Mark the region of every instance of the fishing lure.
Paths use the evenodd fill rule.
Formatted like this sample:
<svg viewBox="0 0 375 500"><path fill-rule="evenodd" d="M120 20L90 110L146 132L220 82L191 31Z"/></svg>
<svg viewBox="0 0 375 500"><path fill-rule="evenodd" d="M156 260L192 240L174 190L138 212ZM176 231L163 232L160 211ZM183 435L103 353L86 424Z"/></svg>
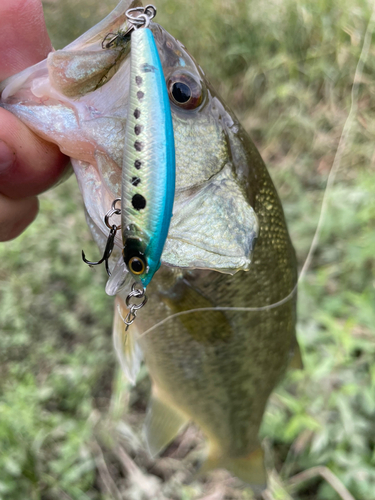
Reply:
<svg viewBox="0 0 375 500"><path fill-rule="evenodd" d="M131 14L142 9L137 8L128 10L126 14L129 21L134 27L131 37L131 59L129 107L126 127L124 161L122 173L121 225L124 245L123 254L125 263L129 271L145 289L160 265L160 260L171 220L175 187L175 151L172 118L167 88L158 52L152 32L148 28L150 21L156 13L156 8L150 5L145 8L143 13L136 17Z"/></svg>
<svg viewBox="0 0 375 500"><path fill-rule="evenodd" d="M109 275L108 259L112 253L116 231L121 228L123 241L123 256L126 267L135 280L127 300L130 311L125 321L128 327L135 319L136 311L146 303L145 289L160 266L162 253L167 236L171 218L175 191L175 150L172 119L168 93L160 59L154 38L149 26L156 13L156 8L152 5L130 9L125 13L130 27L124 32L109 34L111 39L105 38L102 45L104 49L114 46L131 36L131 59L129 103L125 137L124 161L122 171L122 186L121 209L115 209L115 204L106 215L106 226L111 230L103 257L99 262L88 262L82 254L85 262L90 265L97 265L104 261ZM121 226L110 226L107 219L115 213L121 213ZM130 305L131 297L143 298L143 303Z"/></svg>

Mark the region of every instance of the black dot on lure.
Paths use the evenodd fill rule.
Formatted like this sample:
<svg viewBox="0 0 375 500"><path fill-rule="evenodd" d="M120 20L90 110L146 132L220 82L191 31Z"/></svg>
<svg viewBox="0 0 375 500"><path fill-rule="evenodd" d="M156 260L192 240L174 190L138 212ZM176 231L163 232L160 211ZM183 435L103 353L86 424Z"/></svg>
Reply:
<svg viewBox="0 0 375 500"><path fill-rule="evenodd" d="M132 204L134 209L139 210L137 211L144 209L146 206L146 200L143 196L139 194L135 194L132 199Z"/></svg>
<svg viewBox="0 0 375 500"><path fill-rule="evenodd" d="M141 115L141 111L139 109L135 109L134 114L134 116L137 120Z"/></svg>
<svg viewBox="0 0 375 500"><path fill-rule="evenodd" d="M143 81L142 77L138 76L136 76L135 79L137 85L140 86L142 85Z"/></svg>
<svg viewBox="0 0 375 500"><path fill-rule="evenodd" d="M142 180L138 177L132 177L131 182L133 186L138 186L141 181Z"/></svg>
<svg viewBox="0 0 375 500"><path fill-rule="evenodd" d="M141 168L142 164L143 163L139 160L135 160L135 161L134 165L137 170L139 170Z"/></svg>
<svg viewBox="0 0 375 500"><path fill-rule="evenodd" d="M142 133L143 127L142 125L135 125L134 130L134 131L136 135L140 135L141 131Z"/></svg>
<svg viewBox="0 0 375 500"><path fill-rule="evenodd" d="M134 146L135 150L140 152L141 151L142 151L144 146L142 142L138 141L135 141Z"/></svg>
<svg viewBox="0 0 375 500"><path fill-rule="evenodd" d="M175 101L179 103L184 104L190 100L192 94L191 90L187 84L181 82L177 82L173 84L172 90L172 94Z"/></svg>
<svg viewBox="0 0 375 500"><path fill-rule="evenodd" d="M138 101L139 100L141 101L142 100L144 96L144 92L140 91L138 91L137 94Z"/></svg>

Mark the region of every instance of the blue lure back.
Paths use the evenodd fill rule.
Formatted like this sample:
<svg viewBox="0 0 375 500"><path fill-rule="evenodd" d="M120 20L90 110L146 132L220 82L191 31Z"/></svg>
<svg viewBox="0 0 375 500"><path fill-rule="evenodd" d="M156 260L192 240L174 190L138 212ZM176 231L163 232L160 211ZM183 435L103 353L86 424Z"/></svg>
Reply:
<svg viewBox="0 0 375 500"><path fill-rule="evenodd" d="M124 247L123 252L124 261L129 271L134 277L145 288L151 280L154 274L160 266L160 260L168 232L172 213L175 189L175 152L172 117L166 84L156 44L151 30L146 27L133 30L131 36L131 53L130 88L125 140L124 160L122 173L121 224Z"/></svg>

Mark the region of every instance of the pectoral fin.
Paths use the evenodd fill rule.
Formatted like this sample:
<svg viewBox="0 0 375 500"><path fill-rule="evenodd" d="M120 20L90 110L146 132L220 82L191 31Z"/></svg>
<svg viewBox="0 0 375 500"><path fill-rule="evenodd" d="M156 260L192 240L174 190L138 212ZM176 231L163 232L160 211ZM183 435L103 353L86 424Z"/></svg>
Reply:
<svg viewBox="0 0 375 500"><path fill-rule="evenodd" d="M149 403L144 426L146 440L151 456L155 456L168 446L169 443L173 441L185 425L187 424L188 420L184 415L158 396L154 392Z"/></svg>
<svg viewBox="0 0 375 500"><path fill-rule="evenodd" d="M224 312L220 311L211 311L205 310L201 312L197 311L194 314L180 315L180 321L192 337L197 341L203 343L211 343L227 341L233 336L234 332ZM215 304L190 285L188 281L184 280L180 285L175 287L174 294L168 295L161 295L161 299L169 308L173 314L197 308L202 309L214 308Z"/></svg>

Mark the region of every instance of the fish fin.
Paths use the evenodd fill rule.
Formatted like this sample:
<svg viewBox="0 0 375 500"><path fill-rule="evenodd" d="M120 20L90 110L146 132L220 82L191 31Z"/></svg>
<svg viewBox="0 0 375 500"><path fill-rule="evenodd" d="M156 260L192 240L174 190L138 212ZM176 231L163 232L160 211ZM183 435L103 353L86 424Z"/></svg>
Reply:
<svg viewBox="0 0 375 500"><path fill-rule="evenodd" d="M264 463L264 453L260 445L256 450L244 457L236 458L221 456L209 455L199 472L199 476L203 475L212 470L219 468L223 468L227 470L244 482L257 489L262 489L266 487L267 483L267 475Z"/></svg>
<svg viewBox="0 0 375 500"><path fill-rule="evenodd" d="M179 411L170 405L164 400L157 396L154 389L148 407L144 427L147 446L152 457L157 455L168 446L169 443L172 442L186 424L189 420Z"/></svg>
<svg viewBox="0 0 375 500"><path fill-rule="evenodd" d="M179 320L188 333L197 341L203 343L214 343L220 341L227 342L234 335L234 331L223 311L198 311L193 314L187 315L182 315ZM174 289L174 293L169 295L161 295L161 299L168 307L173 314L178 313L196 308L214 308L216 304L206 297L185 279L176 285Z"/></svg>
<svg viewBox="0 0 375 500"><path fill-rule="evenodd" d="M294 351L291 357L288 365L288 369L302 370L304 369L303 360L300 348L298 343L296 340L294 348Z"/></svg>
<svg viewBox="0 0 375 500"><path fill-rule="evenodd" d="M137 340L137 334L136 325L132 325L130 329L126 333L124 321L121 316L125 317L128 311L122 304L121 299L117 298L115 302L115 310L113 330L113 336L114 346L122 368L126 376L131 384L135 385L137 376L140 368L143 357L142 351Z"/></svg>

